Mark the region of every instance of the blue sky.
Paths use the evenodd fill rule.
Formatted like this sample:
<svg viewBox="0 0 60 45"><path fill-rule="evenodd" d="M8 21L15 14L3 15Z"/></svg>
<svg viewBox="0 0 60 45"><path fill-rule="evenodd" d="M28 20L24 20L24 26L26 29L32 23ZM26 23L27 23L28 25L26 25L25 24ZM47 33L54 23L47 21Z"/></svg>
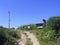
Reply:
<svg viewBox="0 0 60 45"><path fill-rule="evenodd" d="M60 0L0 0L0 25L6 27L8 27L8 11L12 12L11 13L11 27L17 27L22 25L35 23L42 22L42 19L46 19L46 21L49 17L54 16L60 16Z"/></svg>

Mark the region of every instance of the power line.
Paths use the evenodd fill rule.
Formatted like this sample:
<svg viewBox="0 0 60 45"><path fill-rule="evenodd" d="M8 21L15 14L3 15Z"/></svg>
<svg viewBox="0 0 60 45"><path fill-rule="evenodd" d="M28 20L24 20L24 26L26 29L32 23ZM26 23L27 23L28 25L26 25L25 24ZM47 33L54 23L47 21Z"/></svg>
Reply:
<svg viewBox="0 0 60 45"><path fill-rule="evenodd" d="M8 11L8 27L10 30L10 11Z"/></svg>

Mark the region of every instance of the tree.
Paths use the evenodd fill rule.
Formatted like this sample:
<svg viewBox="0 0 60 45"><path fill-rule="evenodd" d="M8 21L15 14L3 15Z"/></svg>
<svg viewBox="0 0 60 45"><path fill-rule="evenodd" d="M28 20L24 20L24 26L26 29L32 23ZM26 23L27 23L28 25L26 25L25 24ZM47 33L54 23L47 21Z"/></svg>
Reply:
<svg viewBox="0 0 60 45"><path fill-rule="evenodd" d="M48 21L47 22L47 26L51 28L53 30L59 30L60 28L60 16L53 16L55 17L50 17Z"/></svg>
<svg viewBox="0 0 60 45"><path fill-rule="evenodd" d="M43 27L46 27L46 21L47 20L43 19Z"/></svg>

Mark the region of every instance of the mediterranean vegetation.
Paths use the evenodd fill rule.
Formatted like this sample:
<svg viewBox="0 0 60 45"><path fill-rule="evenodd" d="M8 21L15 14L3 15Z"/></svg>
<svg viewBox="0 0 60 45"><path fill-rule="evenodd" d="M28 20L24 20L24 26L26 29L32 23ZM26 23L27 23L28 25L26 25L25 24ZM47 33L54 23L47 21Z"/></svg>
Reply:
<svg viewBox="0 0 60 45"><path fill-rule="evenodd" d="M30 24L30 29L28 29L28 25L23 25L23 26L18 27L16 30L15 28L10 28L10 29L9 28L5 28L6 27L0 26L0 45L18 45L18 42L16 41L21 38L20 33L21 31L24 32L24 31L29 31L30 33L33 33L36 37L37 38L40 44L40 45L60 45L60 16L54 16L54 17L50 17L49 19L45 21L45 23L42 26L44 26L43 28L37 28L35 24ZM26 45L33 45L33 43L31 41L28 37L26 42ZM24 33L26 36L27 37L27 34L26 33ZM45 26L44 25L45 25Z"/></svg>
<svg viewBox="0 0 60 45"><path fill-rule="evenodd" d="M42 29L37 29L36 26L37 25L31 24L31 29L28 30L32 33L34 33L34 36L35 34L38 40L41 45L60 45L60 16L53 16L55 17L50 17L46 22L45 28L44 26ZM21 29L26 30L28 31L27 25L25 25L18 28L19 29L23 30ZM24 27L24 28L23 29L23 27Z"/></svg>
<svg viewBox="0 0 60 45"><path fill-rule="evenodd" d="M2 26L0 26L0 45L18 45L17 41L20 37L20 33L18 29L17 31L16 29L16 32L14 28L8 29L10 28L6 28Z"/></svg>

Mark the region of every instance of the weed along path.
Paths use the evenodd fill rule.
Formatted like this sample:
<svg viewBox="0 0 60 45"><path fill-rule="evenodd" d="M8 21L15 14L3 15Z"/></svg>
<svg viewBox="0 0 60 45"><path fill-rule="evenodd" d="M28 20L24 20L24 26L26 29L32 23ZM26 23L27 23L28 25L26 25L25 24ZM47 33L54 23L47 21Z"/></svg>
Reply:
<svg viewBox="0 0 60 45"><path fill-rule="evenodd" d="M27 31L28 32L24 32L28 35L28 38L30 38L32 43L34 44L32 45L40 45L38 41L37 40L37 39L34 34Z"/></svg>

